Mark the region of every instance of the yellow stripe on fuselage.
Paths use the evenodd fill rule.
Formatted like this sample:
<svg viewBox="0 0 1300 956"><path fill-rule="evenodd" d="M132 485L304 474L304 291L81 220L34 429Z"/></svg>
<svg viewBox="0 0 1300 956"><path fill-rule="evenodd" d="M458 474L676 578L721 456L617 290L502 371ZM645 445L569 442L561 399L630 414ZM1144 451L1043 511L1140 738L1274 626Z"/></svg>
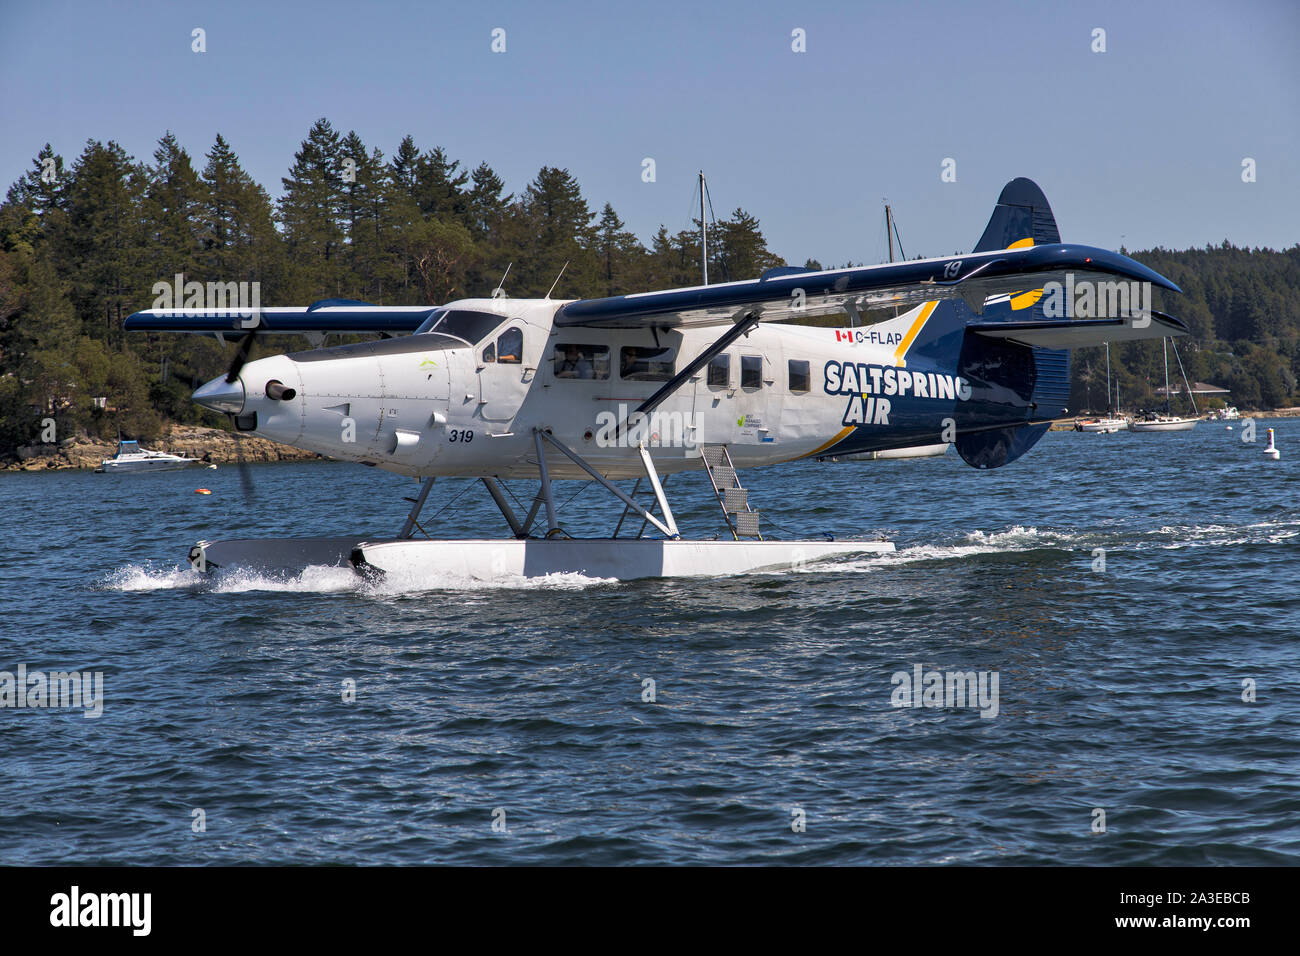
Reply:
<svg viewBox="0 0 1300 956"><path fill-rule="evenodd" d="M924 303L919 315L907 332L895 351L894 360L895 366L906 367L905 354L919 333L938 303L937 301Z"/></svg>
<svg viewBox="0 0 1300 956"><path fill-rule="evenodd" d="M791 461L803 458L815 456L843 440L855 430L855 426L846 426L831 439L810 452L791 459L786 459L783 461Z"/></svg>

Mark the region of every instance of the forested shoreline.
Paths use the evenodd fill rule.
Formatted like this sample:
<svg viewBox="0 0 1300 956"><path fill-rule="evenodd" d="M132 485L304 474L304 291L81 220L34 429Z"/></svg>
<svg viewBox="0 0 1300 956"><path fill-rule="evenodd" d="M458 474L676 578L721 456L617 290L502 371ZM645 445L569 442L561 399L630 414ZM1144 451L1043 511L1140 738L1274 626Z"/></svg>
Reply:
<svg viewBox="0 0 1300 956"><path fill-rule="evenodd" d="M71 163L45 145L0 205L0 457L41 438L50 418L60 440L77 434L155 437L166 423L225 424L188 401L192 388L227 366L230 351L210 336L123 334L123 318L153 303L158 282L259 282L261 305L304 304L323 298L354 298L386 305L425 304L490 293L510 265L507 292L513 297L544 296L565 264L555 298L594 297L696 284L699 280L698 224L672 234L662 225L646 245L628 229L608 202L596 211L568 170L545 166L515 195L485 161L470 169L438 147L421 148L407 135L390 155L321 119L314 124L290 164L278 202L244 170L234 149L220 134L199 161L168 132L148 161L138 161L113 142L90 141ZM1300 365L1300 245L1283 251L1238 249L1226 243L1201 250L1128 252L1178 283L1187 294L1156 303L1189 323L1193 334L1179 346L1189 378L1230 387L1229 403L1263 409L1295 405ZM750 278L785 261L768 249L758 218L739 208L710 226L710 277L714 282ZM1159 342L1112 348L1112 367L1125 407L1151 407L1164 376ZM1105 355L1096 348L1076 355L1071 411L1105 408ZM267 349L300 343L268 337Z"/></svg>

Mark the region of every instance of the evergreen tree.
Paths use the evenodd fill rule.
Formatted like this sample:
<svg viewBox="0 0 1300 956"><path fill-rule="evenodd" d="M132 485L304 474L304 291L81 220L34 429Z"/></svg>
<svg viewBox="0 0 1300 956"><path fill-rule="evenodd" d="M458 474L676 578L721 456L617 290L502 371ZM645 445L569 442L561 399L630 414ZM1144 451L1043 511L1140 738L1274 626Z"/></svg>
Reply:
<svg viewBox="0 0 1300 956"><path fill-rule="evenodd" d="M327 120L322 117L314 124L297 152L288 176L282 179L284 193L279 202L279 215L284 231L284 236L295 270L294 292L310 299L339 296L344 272L340 259L346 236L344 203L342 188L342 159L340 137Z"/></svg>
<svg viewBox="0 0 1300 956"><path fill-rule="evenodd" d="M142 225L142 200L148 180L146 171L132 160L119 145L111 141L106 145L92 139L74 165L67 188L67 214L62 224L50 236L56 265L68 282L68 293L87 333L104 341L122 343L121 323L155 280L142 266L146 243Z"/></svg>
<svg viewBox="0 0 1300 956"><path fill-rule="evenodd" d="M259 281L266 283L279 272L280 234L275 230L273 208L268 194L242 167L237 156L223 137L219 133L212 148L207 155L202 180L206 192L199 234L204 253L202 258L205 274L219 277L224 281Z"/></svg>
<svg viewBox="0 0 1300 956"><path fill-rule="evenodd" d="M411 135L407 134L402 140L390 163L390 178L394 188L415 201L417 189L419 183L419 171L420 153Z"/></svg>
<svg viewBox="0 0 1300 956"><path fill-rule="evenodd" d="M646 272L644 260L647 255L634 234L625 230L623 221L619 218L610 204L605 203L597 229L596 246L600 261L602 286L600 295L611 296L637 291L636 283Z"/></svg>
<svg viewBox="0 0 1300 956"><path fill-rule="evenodd" d="M47 142L33 161L33 168L11 186L7 193L7 202L25 206L39 217L43 217L51 212L64 209L66 204L66 176L63 157L55 153Z"/></svg>
<svg viewBox="0 0 1300 956"><path fill-rule="evenodd" d="M521 256L520 272L521 295L545 295L564 267L564 274L553 294L557 297L581 296L593 289L599 274L598 259L595 253L595 230L592 224L595 214L590 211L575 178L565 169L544 167L527 187L518 214L526 236Z"/></svg>
<svg viewBox="0 0 1300 956"><path fill-rule="evenodd" d="M710 267L711 279L715 269L720 280L733 281L756 278L768 268L786 265L785 261L768 250L757 219L738 207L729 219L720 221L710 235Z"/></svg>
<svg viewBox="0 0 1300 956"><path fill-rule="evenodd" d="M175 273L183 273L189 278L198 278L199 258L202 248L201 230L206 197L206 191L193 168L189 154L180 146L172 133L168 132L160 141L154 156L154 165L147 170L148 181L142 208L147 246L146 269L156 280L171 281Z"/></svg>
<svg viewBox="0 0 1300 956"><path fill-rule="evenodd" d="M469 178L468 174L460 169L460 161L450 161L441 147L437 147L419 158L416 168L416 183L414 195L424 216L456 221L468 226L468 210L464 187Z"/></svg>

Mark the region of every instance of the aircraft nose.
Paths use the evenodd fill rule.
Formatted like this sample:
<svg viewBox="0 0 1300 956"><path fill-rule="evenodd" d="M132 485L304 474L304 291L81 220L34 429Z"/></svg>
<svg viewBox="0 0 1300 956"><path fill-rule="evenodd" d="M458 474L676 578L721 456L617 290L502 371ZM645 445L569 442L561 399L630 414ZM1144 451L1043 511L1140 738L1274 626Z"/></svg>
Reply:
<svg viewBox="0 0 1300 956"><path fill-rule="evenodd" d="M192 395L192 400L202 406L218 412L237 414L242 412L245 402L245 388L241 379L228 383L226 377L222 376L208 382L196 390Z"/></svg>

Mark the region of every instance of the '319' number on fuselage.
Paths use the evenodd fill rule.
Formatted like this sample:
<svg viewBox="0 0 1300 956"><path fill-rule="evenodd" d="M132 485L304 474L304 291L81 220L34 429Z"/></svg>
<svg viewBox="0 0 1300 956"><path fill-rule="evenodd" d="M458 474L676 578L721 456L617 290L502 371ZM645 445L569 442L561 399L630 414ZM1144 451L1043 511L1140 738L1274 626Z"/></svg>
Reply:
<svg viewBox="0 0 1300 956"><path fill-rule="evenodd" d="M471 429L458 429L452 428L447 431L448 441L453 442L469 443L474 439L474 431Z"/></svg>

